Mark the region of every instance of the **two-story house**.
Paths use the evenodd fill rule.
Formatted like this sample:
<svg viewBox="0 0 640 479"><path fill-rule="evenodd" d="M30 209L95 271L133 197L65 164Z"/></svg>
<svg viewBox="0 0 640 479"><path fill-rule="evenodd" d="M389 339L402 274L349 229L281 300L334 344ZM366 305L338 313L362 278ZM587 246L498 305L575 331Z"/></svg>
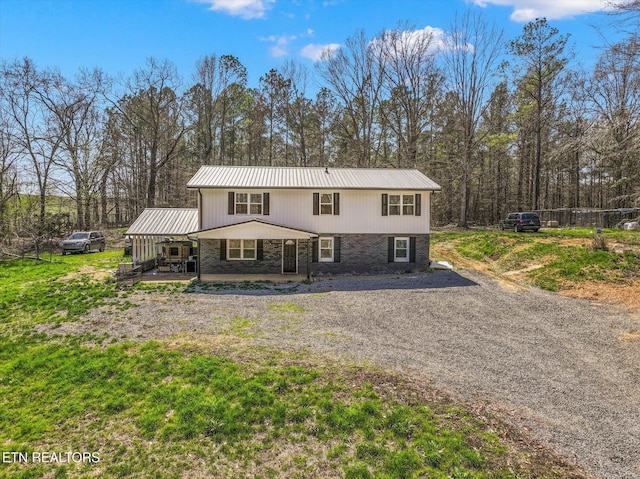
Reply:
<svg viewBox="0 0 640 479"><path fill-rule="evenodd" d="M252 273L257 274L280 274L295 273L308 275L398 272L429 267L430 204L432 193L441 187L417 170L293 167L203 166L188 183L186 187L198 191L197 230L177 232L198 243L198 274ZM143 230L129 228L137 234L144 234Z"/></svg>

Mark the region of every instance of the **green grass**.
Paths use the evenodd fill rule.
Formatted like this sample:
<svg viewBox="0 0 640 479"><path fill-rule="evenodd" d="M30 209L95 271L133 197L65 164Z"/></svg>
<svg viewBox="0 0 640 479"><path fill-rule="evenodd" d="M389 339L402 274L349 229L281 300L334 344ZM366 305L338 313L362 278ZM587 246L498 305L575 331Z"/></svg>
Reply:
<svg viewBox="0 0 640 479"><path fill-rule="evenodd" d="M506 455L495 434L482 431L481 424L456 408L423 402L409 405L383 399L371 384L352 374L339 372L329 367L311 367L294 364L292 357L264 358L256 362L237 362L200 351L170 349L158 342L113 345L103 349L85 347L67 342L53 343L35 339L3 342L0 348L0 442L13 451L79 451L99 452L99 471L108 477L179 477L186 464L196 472L217 477L251 477L250 471L273 459L282 448L293 447L297 455L280 458L287 474L273 473L279 477L310 477L319 466L323 471L335 470L345 477L382 477L389 478L425 477L521 478L499 465ZM93 475L98 466L76 465L9 464L0 468L0 477L36 477L47 471L72 476ZM191 451L191 461L183 453L171 460L176 451ZM312 468L311 459L321 461Z"/></svg>
<svg viewBox="0 0 640 479"><path fill-rule="evenodd" d="M92 308L104 304L106 299L116 297L118 293L117 285L112 275L105 279L96 280L91 278L89 270L116 270L118 262L122 260L122 254L118 252L106 252L86 255L53 256L53 263L31 260L16 260L0 264L0 323L13 323L18 322L28 326L44 322L58 322L66 320L74 320L85 314Z"/></svg>
<svg viewBox="0 0 640 479"><path fill-rule="evenodd" d="M259 322L235 317L220 326L221 347L214 337L203 342L188 337L179 342L122 343L98 330L81 336L50 336L34 333L37 324L79 320L92 308L108 303L115 308L128 309L130 293L188 295L183 286L173 284L143 285L121 292L111 278L93 274L98 270L112 271L121 259L118 253L107 253L58 257L56 264L14 261L0 265L0 453L81 452L98 455L99 463L12 462L0 463L0 478L71 477L288 477L402 478L421 477L446 478L503 478L564 477L567 468L527 450L508 450L490 428L447 400L429 400L423 390L394 376L363 367L345 368L304 353L290 354L243 344L259 326ZM296 320L307 311L295 304L282 302L268 307L269 313Z"/></svg>
<svg viewBox="0 0 640 479"><path fill-rule="evenodd" d="M622 253L596 250L590 245L596 231L588 229L545 229L538 233L519 233L488 231L458 231L432 234L434 250L446 256L446 249L452 249L457 255L488 264L491 269L499 274L532 268L526 275L527 280L535 286L554 291L574 287L583 282L595 282L602 281L613 283L628 284L640 278L640 234L635 231L605 230L602 233L609 243L619 243L632 250Z"/></svg>

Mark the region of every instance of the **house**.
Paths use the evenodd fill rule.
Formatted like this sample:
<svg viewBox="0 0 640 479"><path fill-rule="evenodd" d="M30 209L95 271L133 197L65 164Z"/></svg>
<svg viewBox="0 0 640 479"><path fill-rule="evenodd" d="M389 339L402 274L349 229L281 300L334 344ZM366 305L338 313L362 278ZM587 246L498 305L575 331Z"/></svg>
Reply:
<svg viewBox="0 0 640 479"><path fill-rule="evenodd" d="M179 223L169 208L164 219L157 210L153 213L162 227L155 223L154 232L145 231L139 220L147 214L147 209L126 233L147 237L148 249L154 238L179 235L197 243L198 274L283 274L294 273L307 275L381 273L423 269L429 267L430 206L432 193L441 187L417 170L292 167L202 166L186 186L197 192L198 206L197 210L182 210L181 214L198 215L191 231L186 231L188 222ZM139 253L134 239L134 256Z"/></svg>

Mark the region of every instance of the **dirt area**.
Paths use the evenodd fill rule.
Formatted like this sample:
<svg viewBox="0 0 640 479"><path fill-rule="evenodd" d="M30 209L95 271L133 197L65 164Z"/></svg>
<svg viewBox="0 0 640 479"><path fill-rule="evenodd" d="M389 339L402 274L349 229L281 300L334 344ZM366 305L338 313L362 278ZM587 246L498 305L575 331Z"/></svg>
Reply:
<svg viewBox="0 0 640 479"><path fill-rule="evenodd" d="M571 289L560 291L562 295L590 300L596 303L609 304L620 304L624 305L636 313L640 313L640 283L636 282L629 286L612 284L601 282L588 282Z"/></svg>
<svg viewBox="0 0 640 479"><path fill-rule="evenodd" d="M622 305L640 315L640 282L634 281L629 284L614 284L606 282L584 282L577 286L559 291L561 295L589 300L601 304ZM526 274L537 269L544 267L553 257L542 257L535 262L522 269L497 272L491 262L477 261L463 256L454 251L452 245L439 244L431 247L433 252L451 261L454 265L472 269L493 277L507 287L517 288L527 284ZM590 246L590 241L579 238L541 238L537 241L548 243L553 243L564 246ZM640 248L616 243L610 243L608 248L614 252L617 248L631 251L640 252ZM514 248L529 246L525 244Z"/></svg>

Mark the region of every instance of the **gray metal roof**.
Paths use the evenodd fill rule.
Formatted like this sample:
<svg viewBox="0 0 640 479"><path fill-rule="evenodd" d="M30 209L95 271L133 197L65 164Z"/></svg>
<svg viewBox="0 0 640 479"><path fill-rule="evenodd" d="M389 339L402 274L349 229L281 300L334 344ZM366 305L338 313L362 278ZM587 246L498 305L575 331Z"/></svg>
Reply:
<svg viewBox="0 0 640 479"><path fill-rule="evenodd" d="M185 235L190 232L198 230L198 210L191 208L146 208L129 228L125 234L130 235Z"/></svg>
<svg viewBox="0 0 640 479"><path fill-rule="evenodd" d="M246 166L202 166L187 184L187 188L256 188L269 189L273 188L302 189L341 189L426 190L435 191L441 189L439 185L417 170L395 169L336 168L312 167L268 167Z"/></svg>

